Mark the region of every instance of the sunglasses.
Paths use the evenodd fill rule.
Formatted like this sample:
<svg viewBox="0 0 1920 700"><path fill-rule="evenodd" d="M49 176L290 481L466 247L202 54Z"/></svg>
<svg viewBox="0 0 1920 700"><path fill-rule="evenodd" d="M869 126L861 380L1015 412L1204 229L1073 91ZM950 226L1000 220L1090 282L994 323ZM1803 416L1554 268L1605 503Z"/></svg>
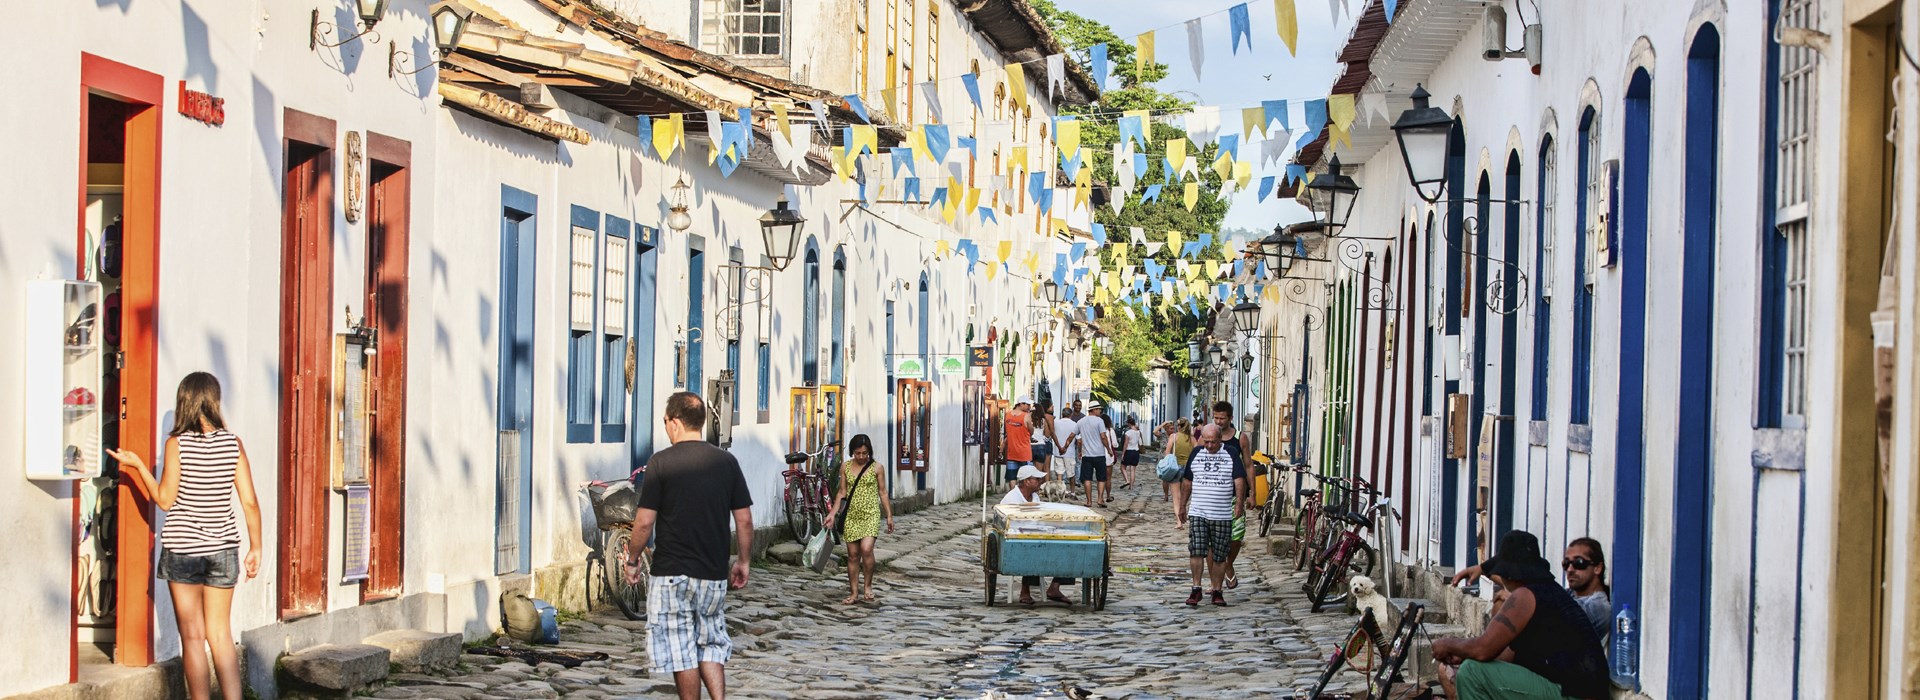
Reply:
<svg viewBox="0 0 1920 700"><path fill-rule="evenodd" d="M1584 557L1572 557L1574 558L1564 559L1562 563L1563 569L1570 569L1583 571L1594 566L1599 563Z"/></svg>

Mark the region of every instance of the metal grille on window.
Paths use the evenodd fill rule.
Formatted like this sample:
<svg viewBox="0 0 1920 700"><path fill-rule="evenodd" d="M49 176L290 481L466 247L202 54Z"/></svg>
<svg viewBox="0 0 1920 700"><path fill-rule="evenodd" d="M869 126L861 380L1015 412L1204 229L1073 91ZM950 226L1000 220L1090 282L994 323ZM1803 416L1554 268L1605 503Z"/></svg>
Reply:
<svg viewBox="0 0 1920 700"><path fill-rule="evenodd" d="M594 239L596 233L593 229L575 226L572 231L570 295L571 300L569 317L572 330L586 332L593 331L593 302L595 286L595 260Z"/></svg>
<svg viewBox="0 0 1920 700"><path fill-rule="evenodd" d="M1557 190L1557 160L1556 149L1550 141L1543 153L1543 186L1539 195L1540 209L1538 238L1542 253L1540 268L1535 271L1542 299L1552 299L1555 261L1555 233Z"/></svg>
<svg viewBox="0 0 1920 700"><path fill-rule="evenodd" d="M602 292L604 299L604 332L610 336L624 335L627 312L626 300L628 240L610 235L607 240Z"/></svg>
<svg viewBox="0 0 1920 700"><path fill-rule="evenodd" d="M1579 253L1587 256L1584 282L1590 294L1602 261L1597 253L1606 245L1606 194L1607 180L1601 155L1601 115L1596 109L1590 123L1583 133L1586 140L1586 221L1582 223L1586 231L1587 248Z"/></svg>
<svg viewBox="0 0 1920 700"><path fill-rule="evenodd" d="M853 63L854 94L865 95L868 90L867 66L870 59L869 15L870 11L868 0L858 0L856 4L855 17L855 57Z"/></svg>
<svg viewBox="0 0 1920 700"><path fill-rule="evenodd" d="M1791 417L1804 416L1806 410L1808 223L1810 203L1810 166L1815 113L1817 52L1812 48L1779 43L1780 72L1776 188L1776 226L1785 243L1783 326L1784 352L1782 414ZM1783 29L1816 29L1820 12L1817 0L1790 0L1782 6L1774 34L1777 43Z"/></svg>

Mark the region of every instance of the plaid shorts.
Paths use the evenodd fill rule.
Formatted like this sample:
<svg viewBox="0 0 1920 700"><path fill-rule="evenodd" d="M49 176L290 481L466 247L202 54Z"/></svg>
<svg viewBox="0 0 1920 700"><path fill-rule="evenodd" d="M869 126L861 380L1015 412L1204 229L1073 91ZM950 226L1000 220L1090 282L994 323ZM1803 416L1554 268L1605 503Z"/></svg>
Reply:
<svg viewBox="0 0 1920 700"><path fill-rule="evenodd" d="M724 616L724 605L728 581L695 579L684 576L653 576L649 579L647 597L647 650L653 669L665 674L698 668L699 663L725 664L730 658L732 648Z"/></svg>
<svg viewBox="0 0 1920 700"><path fill-rule="evenodd" d="M1217 562L1227 562L1231 538L1231 520L1190 517L1188 523L1190 557L1206 557L1210 552L1213 560Z"/></svg>

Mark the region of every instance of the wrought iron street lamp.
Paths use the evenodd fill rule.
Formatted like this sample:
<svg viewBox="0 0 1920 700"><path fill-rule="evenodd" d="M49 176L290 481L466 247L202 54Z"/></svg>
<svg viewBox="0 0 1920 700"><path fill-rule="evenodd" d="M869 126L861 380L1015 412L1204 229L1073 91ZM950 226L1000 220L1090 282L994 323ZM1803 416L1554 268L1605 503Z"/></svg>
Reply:
<svg viewBox="0 0 1920 700"><path fill-rule="evenodd" d="M414 58L410 52L397 50L397 42L389 42L389 76L413 75L438 65L457 48L473 12L462 12L452 5L444 5L432 12L430 17L436 53L434 59L412 70L400 70L397 66Z"/></svg>
<svg viewBox="0 0 1920 700"><path fill-rule="evenodd" d="M1208 348L1208 360L1210 366L1218 366L1221 361L1223 353L1222 348L1216 344Z"/></svg>
<svg viewBox="0 0 1920 700"><path fill-rule="evenodd" d="M1063 301L1061 285L1051 280L1048 280L1042 284L1045 298L1049 304L1059 304Z"/></svg>
<svg viewBox="0 0 1920 700"><path fill-rule="evenodd" d="M776 270L783 270L792 259L797 248L800 234L806 220L795 211L788 208L788 201L783 194L778 201L775 209L767 211L759 220L763 231L763 240L770 264Z"/></svg>
<svg viewBox="0 0 1920 700"><path fill-rule="evenodd" d="M1420 84L1412 94L1413 107L1401 113L1392 127L1395 133L1409 178L1423 200L1431 204L1438 202L1445 190L1445 173L1448 148L1453 120L1443 110L1429 105L1430 94Z"/></svg>
<svg viewBox="0 0 1920 700"><path fill-rule="evenodd" d="M1187 346L1188 368L1196 368L1201 366L1203 352L1201 339L1196 338L1190 338L1187 342Z"/></svg>
<svg viewBox="0 0 1920 700"><path fill-rule="evenodd" d="M1338 156L1334 155L1329 160L1326 171L1306 186L1319 194L1320 205L1319 218L1328 230L1344 229L1348 222L1360 188L1352 178L1344 173Z"/></svg>
<svg viewBox="0 0 1920 700"><path fill-rule="evenodd" d="M321 40L322 35L333 32L337 27L331 22L323 22L320 18L320 10L317 8L311 11L310 22L309 48L316 51L320 47L335 48L371 34L376 38L367 40L371 42L378 40L379 34L373 34L374 27L384 15L389 0L357 0L356 9L361 25L361 31L336 43L328 43Z"/></svg>
<svg viewBox="0 0 1920 700"><path fill-rule="evenodd" d="M1243 335L1249 337L1258 332L1259 315L1261 308L1259 304L1251 301L1246 301L1234 307L1233 312L1236 327Z"/></svg>

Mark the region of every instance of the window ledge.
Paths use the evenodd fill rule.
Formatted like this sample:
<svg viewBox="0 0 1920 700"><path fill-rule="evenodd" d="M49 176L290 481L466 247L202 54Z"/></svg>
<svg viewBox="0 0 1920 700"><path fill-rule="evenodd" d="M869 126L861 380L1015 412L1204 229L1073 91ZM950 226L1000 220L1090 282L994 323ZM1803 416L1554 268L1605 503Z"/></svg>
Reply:
<svg viewBox="0 0 1920 700"><path fill-rule="evenodd" d="M1587 424L1573 424L1568 426L1568 451L1591 455L1592 451L1592 427Z"/></svg>
<svg viewBox="0 0 1920 700"><path fill-rule="evenodd" d="M1531 446L1545 447L1548 441L1549 429L1550 424L1546 421L1535 420L1528 423L1528 439Z"/></svg>
<svg viewBox="0 0 1920 700"><path fill-rule="evenodd" d="M1760 428L1754 430L1754 445L1751 455L1753 468L1760 470L1789 471L1800 472L1805 470L1805 449L1806 431L1801 428Z"/></svg>

